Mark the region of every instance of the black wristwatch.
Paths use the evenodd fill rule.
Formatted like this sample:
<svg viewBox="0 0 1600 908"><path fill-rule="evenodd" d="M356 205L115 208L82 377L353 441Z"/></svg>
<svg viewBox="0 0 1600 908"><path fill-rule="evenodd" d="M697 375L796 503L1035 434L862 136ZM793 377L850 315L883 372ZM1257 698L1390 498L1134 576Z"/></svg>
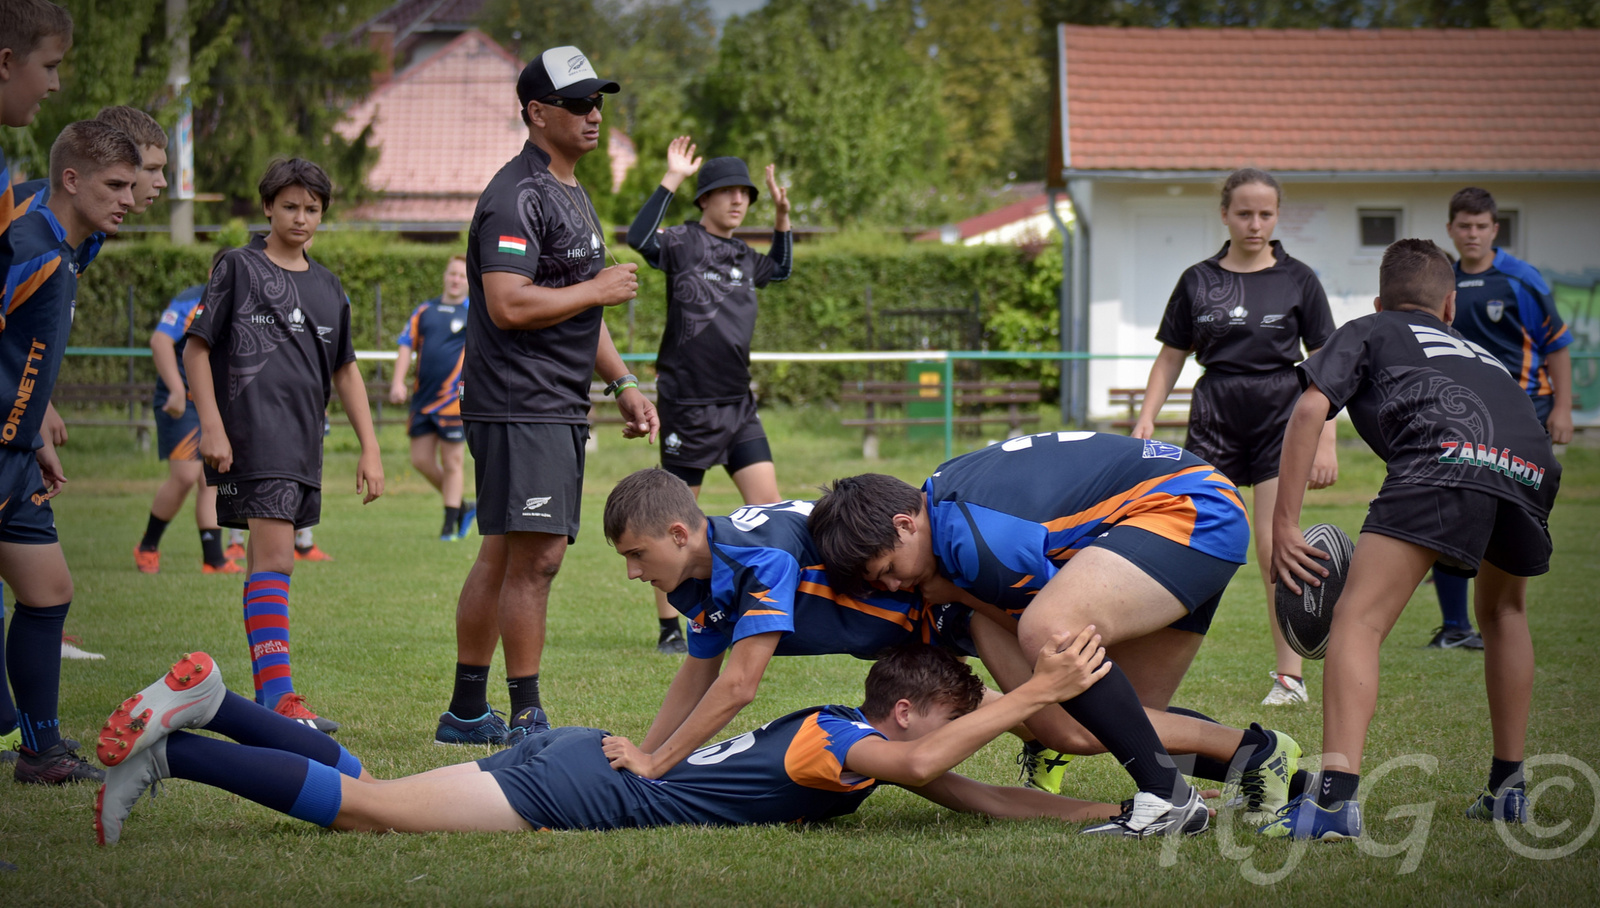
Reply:
<svg viewBox="0 0 1600 908"><path fill-rule="evenodd" d="M620 395L621 391L625 390L630 387L638 388L638 378L632 374L630 372L607 384L604 393L607 396L615 396Z"/></svg>

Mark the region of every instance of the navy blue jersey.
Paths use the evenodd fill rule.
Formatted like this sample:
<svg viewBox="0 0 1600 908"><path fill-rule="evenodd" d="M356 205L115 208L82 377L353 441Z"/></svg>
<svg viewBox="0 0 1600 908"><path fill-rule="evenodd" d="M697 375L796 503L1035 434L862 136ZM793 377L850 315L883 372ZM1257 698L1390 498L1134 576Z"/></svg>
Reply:
<svg viewBox="0 0 1600 908"><path fill-rule="evenodd" d="M173 340L179 374L184 384L182 389L168 389L159 376L154 389L153 406L157 409L164 407L174 390L187 396L187 377L183 357L188 328L202 310L201 304L206 286L202 284L187 288L174 297L159 318L155 331Z"/></svg>
<svg viewBox="0 0 1600 908"><path fill-rule="evenodd" d="M1455 319L1451 325L1462 337L1483 347L1503 363L1524 391L1532 397L1553 396L1547 365L1548 356L1568 346L1574 339L1558 312L1548 285L1534 267L1497 248L1491 268L1478 274L1464 274L1458 261L1455 267L1457 295Z"/></svg>
<svg viewBox="0 0 1600 908"><path fill-rule="evenodd" d="M13 223L31 211L45 207L50 197L50 181L44 178L16 183L12 188L12 205L10 219ZM104 233L94 232L77 248L76 259L79 273L87 269L97 256L107 238Z"/></svg>
<svg viewBox="0 0 1600 908"><path fill-rule="evenodd" d="M38 207L17 220L9 231L13 257L6 273L4 297L0 310L0 402L5 415L0 427L0 446L31 451L40 446L39 431L64 354L74 314L78 272L77 251L67 242L64 228L47 207Z"/></svg>
<svg viewBox="0 0 1600 908"><path fill-rule="evenodd" d="M935 554L944 575L979 599L1017 615L1071 557L1113 526L1135 526L1224 561L1244 564L1249 538L1248 515L1232 481L1193 454L1164 442L1091 432L1053 432L1020 437L948 461L924 483Z"/></svg>
<svg viewBox="0 0 1600 908"><path fill-rule="evenodd" d="M398 340L398 345L412 348L415 356L416 369L411 406L412 412L433 415L458 415L469 299L453 304L444 303L440 296L421 303L411 315Z"/></svg>
<svg viewBox="0 0 1600 908"><path fill-rule="evenodd" d="M813 504L802 500L743 507L728 517L709 517L706 531L714 560L711 580L689 579L667 595L670 603L690 620L688 643L690 656L712 659L745 637L771 632L782 633L775 655L851 654L859 658L874 658L886 648L912 640L943 643L918 594L877 591L859 598L835 591L830 585L806 523Z"/></svg>

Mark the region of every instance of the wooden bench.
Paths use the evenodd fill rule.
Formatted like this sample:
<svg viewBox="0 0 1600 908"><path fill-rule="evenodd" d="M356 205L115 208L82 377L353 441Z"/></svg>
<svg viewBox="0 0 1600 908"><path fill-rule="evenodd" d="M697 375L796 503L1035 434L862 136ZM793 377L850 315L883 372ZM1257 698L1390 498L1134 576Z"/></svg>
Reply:
<svg viewBox="0 0 1600 908"><path fill-rule="evenodd" d="M153 410L154 382L96 383L61 383L54 387L50 400L69 426L128 428L134 430L140 450L148 450L154 425ZM109 404L126 408L128 415L124 418L100 416L82 417L73 414L69 408L75 405L88 405L103 407Z"/></svg>
<svg viewBox="0 0 1600 908"><path fill-rule="evenodd" d="M1037 381L956 381L952 423L959 425L1005 424L1010 438L1021 435L1023 424L1038 422L1041 418L1037 412L1024 412L1023 407L1037 405L1041 400L1041 383ZM923 384L915 382L858 380L841 382L839 398L840 402L857 402L866 404L866 417L842 419L842 425L863 427L863 458L873 460L878 456L877 428L887 426L944 425L945 417L885 417L877 415L876 406L902 406L922 402L943 402L943 383ZM983 413L983 409L1004 407L1004 413Z"/></svg>
<svg viewBox="0 0 1600 908"><path fill-rule="evenodd" d="M1112 406L1126 406L1127 418L1111 422L1112 427L1120 429L1131 429L1136 423L1145 398L1145 388L1114 388L1109 390L1109 401ZM1174 388L1167 398L1167 405L1189 405L1192 401L1193 388ZM1157 428L1185 428L1188 423L1187 417L1179 418L1161 418L1159 414L1153 425Z"/></svg>

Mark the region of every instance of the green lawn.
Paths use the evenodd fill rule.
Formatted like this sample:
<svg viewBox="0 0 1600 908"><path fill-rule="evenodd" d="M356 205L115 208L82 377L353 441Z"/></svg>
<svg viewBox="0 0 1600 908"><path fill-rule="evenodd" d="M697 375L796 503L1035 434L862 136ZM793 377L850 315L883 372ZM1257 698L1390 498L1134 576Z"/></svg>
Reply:
<svg viewBox="0 0 1600 908"><path fill-rule="evenodd" d="M1383 651L1384 684L1368 750L1368 771L1406 756L1367 796L1367 842L1309 848L1257 841L1242 825L1180 843L1086 840L1058 824L995 822L952 814L893 788L878 793L854 816L817 828L687 829L524 835L338 836L191 782L167 782L158 799L140 801L115 849L94 846L91 788L40 789L6 785L0 805L0 855L23 869L0 877L0 905L293 904L1045 904L1114 903L1315 905L1326 902L1592 904L1600 887L1600 838L1563 858L1539 861L1507 846L1495 828L1460 816L1486 775L1490 754L1480 655L1422 648L1439 619L1431 588L1422 588ZM454 659L452 610L476 544L436 542L439 500L407 466L399 430L383 434L390 494L364 509L353 493L352 433L339 427L330 441L320 542L338 561L299 566L293 584L295 675L313 708L345 723L338 738L382 778L476 757L430 744L436 716L446 705ZM79 430L63 455L71 482L56 511L78 591L67 629L106 661L65 663L61 714L65 733L89 742L109 709L189 649L215 654L235 691L250 688L236 580L198 574L199 546L186 513L168 530L161 575L138 575L130 554L164 467L116 430ZM616 478L651 463L653 450L608 428L590 462L583 532L555 585L542 686L553 720L642 736L676 666L653 650L655 622L648 588L630 583L598 532L603 498ZM1593 664L1600 633L1600 449L1573 446L1552 527L1557 547L1552 573L1532 583L1530 613L1540 663L1529 754L1562 754L1600 768L1600 677ZM1321 740L1317 706L1262 714L1271 657L1260 584L1253 565L1241 570L1176 701L1234 724L1265 719L1315 753ZM784 494L803 498L837 475L876 469L917 481L937 464L943 447L886 438L883 462L860 462L859 435L840 429L836 410L774 410L767 418ZM819 702L857 703L866 665L846 657L775 660L759 695L731 732ZM1595 774L1552 764L1532 771L1540 827L1519 832L1535 848L1551 848L1584 836L1600 818ZM1311 495L1305 522L1332 521L1355 534L1382 467L1357 444L1345 447L1339 486ZM1070 793L1108 801L1131 795L1126 777L1108 756L1076 761L1068 772ZM962 770L986 782L1014 781L1016 748L1007 738L972 757ZM707 510L722 513L739 504L731 484L720 472L706 482ZM1309 668L1314 699L1320 691L1320 664ZM490 695L505 706L498 680Z"/></svg>

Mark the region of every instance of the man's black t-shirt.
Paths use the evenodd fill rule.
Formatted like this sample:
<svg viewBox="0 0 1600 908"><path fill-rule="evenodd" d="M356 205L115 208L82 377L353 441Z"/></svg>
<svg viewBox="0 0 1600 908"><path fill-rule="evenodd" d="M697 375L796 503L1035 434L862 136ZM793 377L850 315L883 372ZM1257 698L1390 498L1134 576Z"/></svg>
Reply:
<svg viewBox="0 0 1600 908"><path fill-rule="evenodd" d="M1480 491L1515 503L1541 517L1547 517L1557 491L1561 469L1529 398L1501 363L1483 347L1469 341L1429 312L1385 311L1354 320L1337 330L1320 351L1299 367L1303 383L1312 382L1330 399L1329 419L1346 406L1360 435L1387 464L1389 476L1395 481Z"/></svg>
<svg viewBox="0 0 1600 908"><path fill-rule="evenodd" d="M467 261L470 299L461 403L462 417L473 421L587 424L589 389L602 320L601 307L590 308L556 325L534 330L504 330L492 323L484 291L483 274L500 270L525 276L541 287L562 288L593 279L604 268L604 253L595 210L583 188L564 186L549 171L550 156L531 142L495 175L480 197L470 228Z"/></svg>
<svg viewBox="0 0 1600 908"><path fill-rule="evenodd" d="M267 257L265 239L259 237L246 247L229 251L216 265L197 314L186 333L208 343L215 395L233 455L231 471L224 475L206 467L207 483L283 477L320 489L325 411L330 398L333 371L356 358L350 334L350 304L337 277L308 257L309 268L301 273L282 269Z"/></svg>
<svg viewBox="0 0 1600 908"><path fill-rule="evenodd" d="M1156 337L1167 346L1194 352L1202 367L1228 373L1264 373L1292 367L1301 360L1300 342L1309 350L1321 347L1335 328L1327 298L1317 275L1306 265L1288 255L1279 241L1271 241L1276 263L1259 272L1241 273L1225 270L1220 263L1230 247L1226 242L1218 254L1185 270L1171 295Z"/></svg>

